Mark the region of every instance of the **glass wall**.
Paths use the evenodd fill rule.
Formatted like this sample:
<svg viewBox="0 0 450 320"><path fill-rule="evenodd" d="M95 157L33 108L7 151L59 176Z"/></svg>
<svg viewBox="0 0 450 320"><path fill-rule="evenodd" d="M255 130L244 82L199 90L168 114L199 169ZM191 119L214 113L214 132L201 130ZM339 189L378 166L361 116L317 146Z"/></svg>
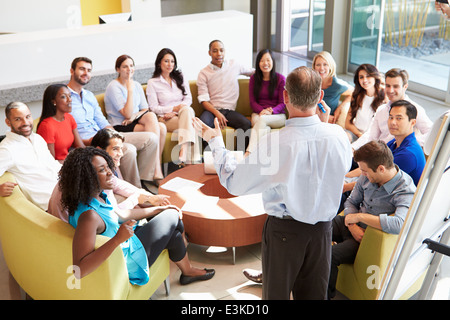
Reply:
<svg viewBox="0 0 450 320"><path fill-rule="evenodd" d="M378 56L377 51L379 46L381 19L382 4L380 0L354 0L352 3L352 14L350 27L349 58L349 64L353 66L354 69L361 64L368 63L376 65Z"/></svg>
<svg viewBox="0 0 450 320"><path fill-rule="evenodd" d="M312 19L311 24L312 26L311 39L309 51L318 52L323 51L324 27L325 21L325 16L326 0L316 0L312 2L312 8L311 13Z"/></svg>
<svg viewBox="0 0 450 320"><path fill-rule="evenodd" d="M363 63L370 63L376 65L380 71L385 72L392 68L401 68L408 71L410 78L410 88L417 92L422 92L432 97L444 99L449 86L450 70L450 20L445 19L442 13L436 11L434 7L434 1L426 0L411 1L407 0L353 0L351 10L349 54L348 58L349 66L348 71L353 73L357 66Z"/></svg>
<svg viewBox="0 0 450 320"><path fill-rule="evenodd" d="M419 84L439 90L447 91L450 69L450 39L449 35L450 25L450 20L446 20L443 15L434 9L434 1L424 0L411 1L401 0L387 0L384 13L383 40L381 44L379 69L386 71L395 67L400 67L408 71L410 80Z"/></svg>
<svg viewBox="0 0 450 320"><path fill-rule="evenodd" d="M312 0L308 1L302 0L290 0L287 7L289 12L289 16L288 19L290 23L289 28L289 51L293 52L299 55L306 56L315 55L313 54L323 50L323 38L326 0Z"/></svg>

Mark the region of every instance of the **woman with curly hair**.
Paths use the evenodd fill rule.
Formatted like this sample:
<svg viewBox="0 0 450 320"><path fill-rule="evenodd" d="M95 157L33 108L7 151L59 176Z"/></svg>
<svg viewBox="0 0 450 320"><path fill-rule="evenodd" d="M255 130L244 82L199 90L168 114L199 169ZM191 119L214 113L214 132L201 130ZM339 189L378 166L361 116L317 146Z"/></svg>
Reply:
<svg viewBox="0 0 450 320"><path fill-rule="evenodd" d="M146 92L149 105L149 109L156 113L159 121L165 124L169 132L176 132L180 149L177 160L180 166L200 160L200 153L194 148L197 141L195 132L192 125L192 120L195 116L195 113L191 106L192 102L192 98L188 82L184 78L182 72L178 69L176 55L170 48L163 48L158 54L155 60L155 69L151 79L148 80ZM174 163L177 163L175 159Z"/></svg>
<svg viewBox="0 0 450 320"><path fill-rule="evenodd" d="M213 277L214 269L199 269L192 266L188 258L185 245L180 230L182 226L178 211L174 209L165 210L155 216L142 226L137 226L133 217L126 221L121 221L107 197L104 191L113 188L113 177L114 163L110 156L102 149L91 147L76 149L69 153L60 172L60 186L62 194L62 204L69 214L69 223L76 229L73 241L73 264L79 267L81 278L91 273L104 262L120 244L126 261L129 279L132 284L143 285L149 281L149 267L164 249L168 249L170 258L181 270L180 284L186 284L200 280L207 280ZM107 242L95 250L95 242L97 233L111 238Z"/></svg>
<svg viewBox="0 0 450 320"><path fill-rule="evenodd" d="M384 104L385 97L385 93L381 86L381 77L376 67L370 64L362 64L357 69L354 76L354 80L355 88L353 92L349 111L346 118L345 127L350 136L352 142L356 141L362 134L368 130L372 119L376 111L380 105Z"/></svg>
<svg viewBox="0 0 450 320"><path fill-rule="evenodd" d="M43 104L42 111L39 122L37 126L37 133L44 138L51 153L56 160L63 162L71 147L83 147L85 146L78 132L76 121L70 113L72 110L72 105L71 94L67 86L63 84L54 84L47 87L43 96Z"/></svg>

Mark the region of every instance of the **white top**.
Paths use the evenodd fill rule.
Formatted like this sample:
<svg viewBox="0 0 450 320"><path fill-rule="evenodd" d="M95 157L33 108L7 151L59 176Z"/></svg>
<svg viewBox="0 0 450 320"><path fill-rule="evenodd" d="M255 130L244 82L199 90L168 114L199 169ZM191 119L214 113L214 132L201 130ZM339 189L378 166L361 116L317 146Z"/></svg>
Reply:
<svg viewBox="0 0 450 320"><path fill-rule="evenodd" d="M105 109L109 123L113 126L117 125L121 125L125 119L119 111L124 108L127 100L128 92L127 88L118 81L113 79L108 85L105 91L105 95L104 99L105 105ZM141 84L134 80L135 87L133 91L133 115L143 109L148 109L148 104Z"/></svg>
<svg viewBox="0 0 450 320"><path fill-rule="evenodd" d="M360 132L363 133L367 131L369 127L373 117L375 113L372 108L371 105L375 97L371 97L365 94L362 104L361 108L358 109L355 119L354 118L353 123Z"/></svg>
<svg viewBox="0 0 450 320"><path fill-rule="evenodd" d="M241 75L251 76L254 72L254 68L247 68L237 63L233 60L227 61L227 60L223 62L221 69L211 63L200 71L197 81L198 91L198 98L199 102L207 101L211 102L216 109L224 109L235 110L239 94L238 76Z"/></svg>
<svg viewBox="0 0 450 320"><path fill-rule="evenodd" d="M186 95L183 95L181 91L174 80L172 80L172 86L161 76L160 77L154 78L149 79L146 91L149 107L153 112L159 116L163 116L165 114L173 111L173 107L183 104L189 106L192 104L192 96L190 90L189 84L185 79L183 84L184 86Z"/></svg>
<svg viewBox="0 0 450 320"><path fill-rule="evenodd" d="M389 101L388 103L379 107L376 112L373 118L369 128L359 139L352 143L352 147L355 151L368 142L376 140L381 140L386 143L394 138L389 131L388 124L389 114L391 102ZM417 140L422 147L425 141L425 135L430 131L433 124L426 114L424 108L407 97L405 96L404 100L407 100L415 106L417 110L417 121L414 129Z"/></svg>
<svg viewBox="0 0 450 320"><path fill-rule="evenodd" d="M11 172L16 179L21 190L28 199L46 212L51 194L58 180L58 175L61 165L51 154L45 141L40 135L33 133L30 136L30 140L23 136L12 132L7 132L5 138L0 144L0 175L3 175L5 171Z"/></svg>
<svg viewBox="0 0 450 320"><path fill-rule="evenodd" d="M309 117L287 119L285 128L279 131L275 131L262 137L257 149L242 161L238 163L232 153L226 149L221 136L211 139L209 143L213 154L215 167L222 185L233 195L241 195L261 193L266 214L281 218L287 215L302 223L314 224L321 221L330 221L335 217L339 207L344 183L344 177L350 168L352 159L351 147L347 136L342 127L327 123L321 122L317 115Z"/></svg>

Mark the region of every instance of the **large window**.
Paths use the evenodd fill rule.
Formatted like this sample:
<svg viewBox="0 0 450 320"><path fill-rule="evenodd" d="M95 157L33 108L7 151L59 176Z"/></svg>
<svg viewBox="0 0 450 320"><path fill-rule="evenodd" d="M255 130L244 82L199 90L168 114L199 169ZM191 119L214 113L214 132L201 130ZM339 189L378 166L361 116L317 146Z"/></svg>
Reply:
<svg viewBox="0 0 450 320"><path fill-rule="evenodd" d="M410 78L410 85L414 90L439 99L445 99L449 85L450 69L450 20L446 20L442 14L435 11L434 1L426 0L409 1L405 0L353 0L351 10L350 40L349 47L349 71L352 72L359 64L370 63L376 65L383 73L392 68L401 68L408 71Z"/></svg>
<svg viewBox="0 0 450 320"><path fill-rule="evenodd" d="M383 39L381 46L380 62L379 66L383 71L395 67L401 67L410 72L410 81L443 91L447 90L450 68L450 38L445 36L445 31L448 23L441 13L435 12L434 1L424 0L417 1L387 0L384 12Z"/></svg>
<svg viewBox="0 0 450 320"><path fill-rule="evenodd" d="M323 50L323 39L325 15L326 0L278 0L278 12L277 19L279 16L281 23L281 29L279 35L280 51L293 53L304 57L311 56Z"/></svg>

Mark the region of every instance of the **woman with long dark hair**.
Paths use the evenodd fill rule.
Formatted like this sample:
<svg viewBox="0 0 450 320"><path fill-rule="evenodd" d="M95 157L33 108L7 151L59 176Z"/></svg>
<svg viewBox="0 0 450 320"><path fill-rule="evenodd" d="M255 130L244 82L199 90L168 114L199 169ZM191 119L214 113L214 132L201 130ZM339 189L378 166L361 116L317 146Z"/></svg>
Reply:
<svg viewBox="0 0 450 320"><path fill-rule="evenodd" d="M56 160L63 162L69 152L71 147L83 147L85 146L78 132L76 122L70 112L72 111L71 98L71 94L67 86L63 84L52 84L46 88L43 97L43 102L42 111L39 122L37 126L37 133L43 137L46 142L51 153Z"/></svg>
<svg viewBox="0 0 450 320"><path fill-rule="evenodd" d="M174 52L168 48L163 48L158 54L155 60L155 69L152 78L148 80L146 92L150 110L156 113L159 121L165 124L169 132L176 132L180 149L178 157L174 162L183 167L185 163L189 163L200 160L199 153L195 146L197 139L192 124L192 120L195 115L195 111L191 108L192 100L189 84L184 78L182 72L178 69L177 60Z"/></svg>
<svg viewBox="0 0 450 320"><path fill-rule="evenodd" d="M130 282L137 285L145 285L149 279L149 267L164 249L168 249L170 258L181 270L180 284L186 284L200 280L208 280L214 276L214 270L193 268L188 258L184 241L182 236L183 226L176 209L168 209L159 213L142 226L136 226L136 222L132 216L126 221L121 221L104 191L112 189L113 185L113 178L114 162L107 152L98 148L88 147L73 150L68 156L60 172L61 201L64 209L68 211L70 224L76 229L73 241L73 264L79 267L81 278L91 273L103 263L119 245L124 253ZM106 236L111 239L98 248L94 248L97 233Z"/></svg>
<svg viewBox="0 0 450 320"><path fill-rule="evenodd" d="M286 120L283 93L285 82L285 77L275 71L275 62L272 53L269 49L263 49L257 55L255 63L255 73L250 77L249 84L249 91L250 105L253 111L252 116L252 130L249 145L246 154L250 153L255 149L260 137L268 133L271 128L279 128L284 126Z"/></svg>
<svg viewBox="0 0 450 320"><path fill-rule="evenodd" d="M384 104L385 93L381 86L381 78L377 68L370 64L362 64L356 69L354 77L354 83L355 85L349 110L346 117L345 128L351 137L351 142L356 141L362 134L368 130L373 116L380 105Z"/></svg>

